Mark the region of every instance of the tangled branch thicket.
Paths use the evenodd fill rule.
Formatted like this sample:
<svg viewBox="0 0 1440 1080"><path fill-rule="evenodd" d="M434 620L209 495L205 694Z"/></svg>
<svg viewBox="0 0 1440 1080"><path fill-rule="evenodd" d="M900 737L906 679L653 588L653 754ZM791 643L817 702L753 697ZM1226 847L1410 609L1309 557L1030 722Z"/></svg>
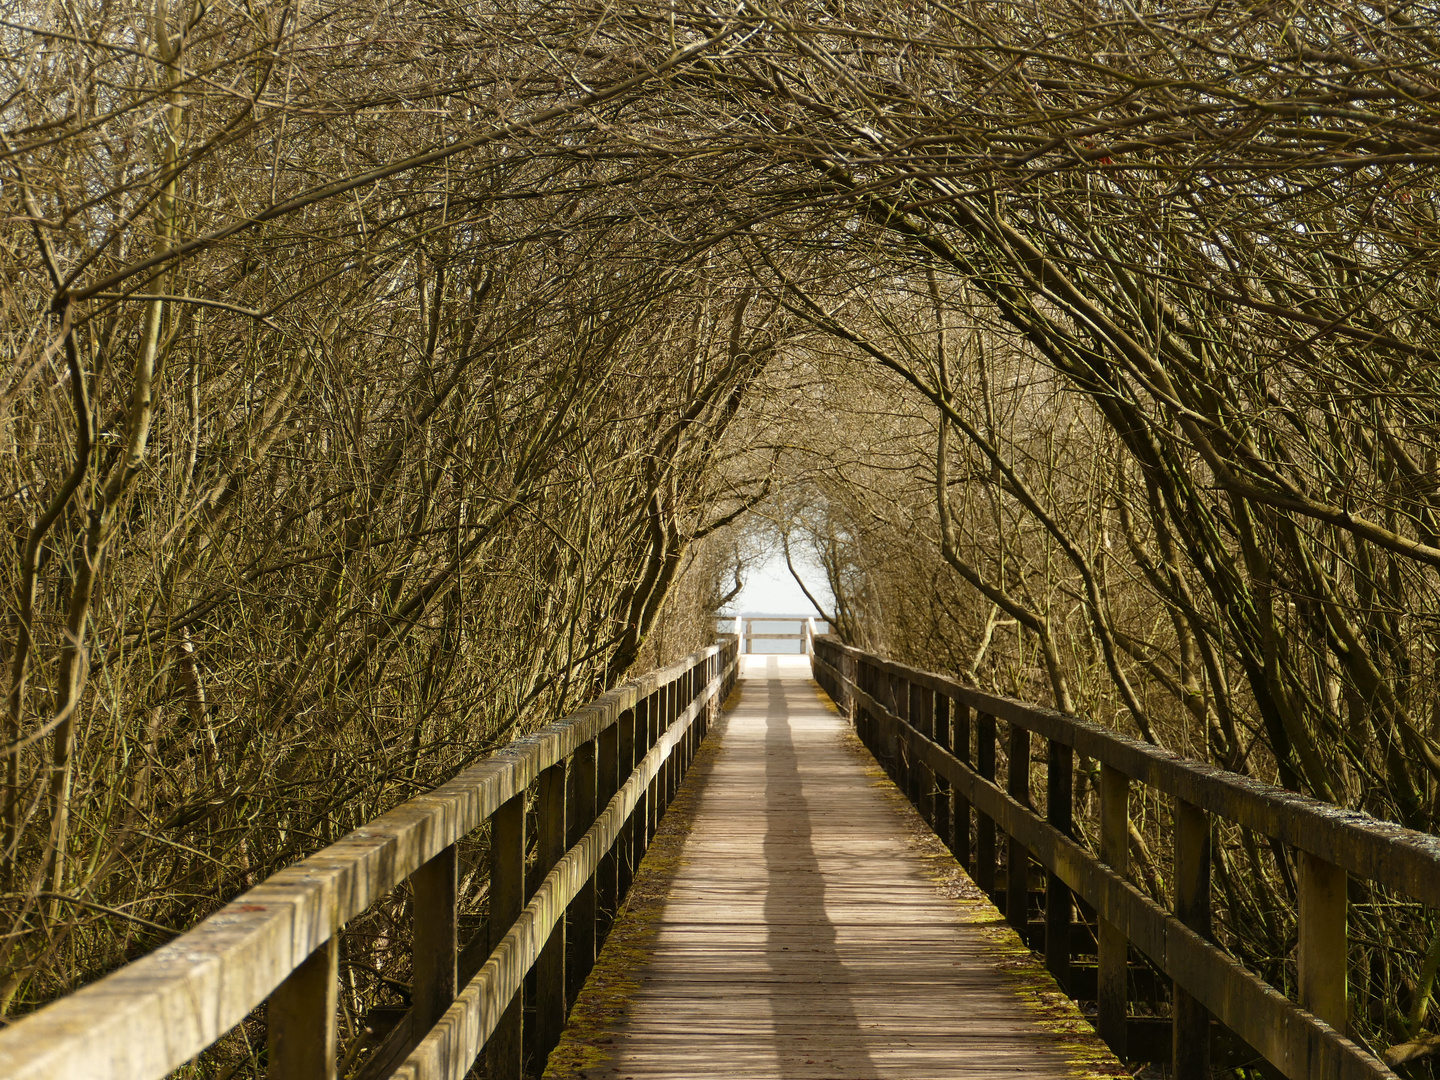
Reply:
<svg viewBox="0 0 1440 1080"><path fill-rule="evenodd" d="M6 531L6 707L0 958L3 1009L24 1011L148 949L249 885L619 680L635 665L673 659L710 638L724 546L703 543L764 493L770 463L731 431L787 324L720 259L685 270L637 212L615 213L605 175L575 166L564 146L584 125L560 105L542 53L515 48L495 21L425 6L186 5L54 6L5 31L4 331L9 359L0 413ZM548 108L558 116L542 138L523 123L448 158L434 148ZM367 975L360 958L359 1010L409 977L384 965ZM390 170L386 180L348 185L338 178ZM470 877L471 907L484 897L484 875Z"/></svg>
<svg viewBox="0 0 1440 1080"><path fill-rule="evenodd" d="M10 363L0 400L9 628L4 840L6 1008L27 1008L123 960L260 876L655 656L654 630L683 650L724 588L723 536L758 501L816 544L847 636L1010 692L1049 700L1198 757L1429 832L1440 813L1440 506L1436 297L1440 58L1435 8L1423 4L799 3L688 4L174 3L34 3L12 8L3 25L4 333ZM1354 887L1354 1032L1382 1049L1433 1027L1422 943L1438 940L1430 913ZM1239 833L1218 838L1223 939L1246 961L1283 984L1295 927L1287 856ZM1164 893L1163 852L1141 830L1134 840L1151 889Z"/></svg>

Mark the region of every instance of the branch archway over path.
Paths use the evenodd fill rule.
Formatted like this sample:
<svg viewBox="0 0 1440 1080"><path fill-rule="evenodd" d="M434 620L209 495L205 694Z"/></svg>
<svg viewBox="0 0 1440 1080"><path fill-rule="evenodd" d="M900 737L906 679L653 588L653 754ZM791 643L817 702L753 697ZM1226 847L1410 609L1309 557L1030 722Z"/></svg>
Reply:
<svg viewBox="0 0 1440 1080"><path fill-rule="evenodd" d="M1436 320L1440 46L1425 4L1186 5L869 3L708 6L172 2L71 4L0 22L5 371L0 389L0 482L14 553L5 563L4 1007L25 1009L199 915L221 897L647 661L686 652L722 586L724 537L762 507L827 567L841 629L856 643L1099 719L1181 752L1431 831L1440 795L1440 324ZM1396 1043L1427 1025L1429 982L1406 942L1435 939L1429 915L1356 897L1374 945L1351 959L1364 978L1369 1038ZM1220 884L1247 959L1283 966L1292 868L1239 835ZM1139 858L1164 888L1160 851Z"/></svg>

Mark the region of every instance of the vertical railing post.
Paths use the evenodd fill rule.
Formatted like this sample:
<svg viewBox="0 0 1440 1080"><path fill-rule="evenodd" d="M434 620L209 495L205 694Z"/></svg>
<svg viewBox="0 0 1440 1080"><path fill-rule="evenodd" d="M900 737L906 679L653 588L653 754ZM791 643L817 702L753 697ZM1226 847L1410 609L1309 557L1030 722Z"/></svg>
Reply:
<svg viewBox="0 0 1440 1080"><path fill-rule="evenodd" d="M877 753L873 735L873 722L869 709L859 704L858 699L855 708L855 725L857 734L861 741L877 759L881 756ZM869 664L864 658L856 657L855 662L856 687L868 696L873 697Z"/></svg>
<svg viewBox="0 0 1440 1080"><path fill-rule="evenodd" d="M997 892L997 862L996 827L994 821L987 814L976 811L976 857L974 871L974 878L978 886L992 897ZM981 777L993 785L996 780L996 757L997 743L996 722L993 716L982 713L978 715L977 732L977 769Z"/></svg>
<svg viewBox="0 0 1440 1080"><path fill-rule="evenodd" d="M659 737L663 715L663 687L658 687L648 696L646 713L647 718L645 750L647 754L654 749ZM647 851L654 834L654 823L657 819L661 772L657 772L652 778L647 790L647 812L643 827L644 836L642 845Z"/></svg>
<svg viewBox="0 0 1440 1080"><path fill-rule="evenodd" d="M951 803L951 784L943 775L935 774L932 779L934 788L933 809L933 829L948 849L955 851L954 824ZM946 695L937 692L933 696L932 721L931 725L934 741L944 749L953 751L953 738L951 718L951 701Z"/></svg>
<svg viewBox="0 0 1440 1080"><path fill-rule="evenodd" d="M908 705L907 712L910 719L911 800L922 818L934 828L934 785L932 771L922 763L919 747L921 738L933 738L933 691L912 681L908 686Z"/></svg>
<svg viewBox="0 0 1440 1080"><path fill-rule="evenodd" d="M844 700L842 707L853 724L857 724L855 697L852 688L858 675L856 659L853 655L842 654L840 658L841 662L842 681Z"/></svg>
<svg viewBox="0 0 1440 1080"><path fill-rule="evenodd" d="M700 703L695 725L696 739L695 749L698 753L699 744L704 740L711 714L712 699L707 696L707 688L711 681L711 668L712 660L708 657L697 669L697 699Z"/></svg>
<svg viewBox="0 0 1440 1080"><path fill-rule="evenodd" d="M688 771L696 750L703 720L697 715L687 730L685 744L685 755L681 780ZM687 681L686 708L694 706L703 692L703 668L694 665L688 674Z"/></svg>
<svg viewBox="0 0 1440 1080"><path fill-rule="evenodd" d="M954 842L952 850L963 869L969 874L975 865L971 849L971 805L968 799L956 790L953 800L953 824ZM973 767L971 710L969 706L959 701L954 701L951 706L952 712L952 745L955 756L965 765Z"/></svg>
<svg viewBox="0 0 1440 1080"><path fill-rule="evenodd" d="M887 740L888 724L876 709L867 715L867 727L869 731L868 745L883 768L888 770L888 744ZM888 708L888 695L879 671L874 665L867 661L866 668L868 691L876 703L884 708Z"/></svg>
<svg viewBox="0 0 1440 1080"><path fill-rule="evenodd" d="M664 771L663 764L653 776L648 786L647 797L647 811L644 823L644 837L643 846L647 850L653 838L661 810L660 803ZM663 729L665 692L663 686L656 688L649 698L646 751L653 750Z"/></svg>
<svg viewBox="0 0 1440 1080"><path fill-rule="evenodd" d="M688 710L697 696L698 672L693 666L684 676L682 682L683 687L678 716ZM677 778L677 791L684 774L688 767L689 756L691 748L690 741L695 729L693 723L686 731L682 746L683 752L681 763L680 774Z"/></svg>
<svg viewBox="0 0 1440 1080"><path fill-rule="evenodd" d="M664 801L667 809L673 799L679 783L679 774L683 766L683 739L671 749L667 774L667 793ZM668 729L683 711L686 699L686 676L682 675L675 680L671 687L671 707L666 725Z"/></svg>
<svg viewBox="0 0 1440 1080"><path fill-rule="evenodd" d="M619 722L603 729L597 738L597 775L596 808L597 815L607 807L618 790L619 782ZM619 866L618 851L614 846L601 857L596 871L597 941L602 941L617 911L619 890Z"/></svg>
<svg viewBox="0 0 1440 1080"><path fill-rule="evenodd" d="M698 752L699 745L703 739L709 715L709 700L706 696L706 688L709 683L710 662L708 658L696 666L696 683L695 694L699 706L693 726L694 738L692 752Z"/></svg>
<svg viewBox="0 0 1440 1080"><path fill-rule="evenodd" d="M558 1043L567 1013L565 968L566 936L565 919L560 919L543 947L536 964L536 1050L541 1070L546 1058ZM538 779L536 805L537 836L536 847L537 873L542 881L566 851L566 806L567 762L562 760L542 771Z"/></svg>
<svg viewBox="0 0 1440 1080"><path fill-rule="evenodd" d="M521 791L505 802L491 818L488 942L492 954L523 911L525 884L525 793ZM520 1080L523 1069L523 1044L522 1039L523 991L517 987L485 1049L489 1080Z"/></svg>
<svg viewBox="0 0 1440 1080"><path fill-rule="evenodd" d="M1211 829L1208 815L1202 810L1181 800L1175 800L1174 841L1175 915L1185 925L1208 938L1211 931L1210 890L1211 874ZM1204 1007L1177 983L1173 986L1173 1077L1177 1080L1209 1080L1209 1039L1210 1017Z"/></svg>
<svg viewBox="0 0 1440 1080"><path fill-rule="evenodd" d="M693 667L686 674L682 683L682 693L677 717L689 709L698 698L700 691L700 671ZM699 730L693 722L686 730L682 740L683 755L676 786L677 790L688 768L688 764L693 750L693 740Z"/></svg>
<svg viewBox="0 0 1440 1080"><path fill-rule="evenodd" d="M1305 851L1297 851L1299 914L1298 919L1297 971L1300 1005L1343 1035L1347 1033L1348 1020L1347 997L1348 952L1347 939L1347 875L1343 869Z"/></svg>
<svg viewBox="0 0 1440 1080"><path fill-rule="evenodd" d="M883 745L879 723L875 710L871 707L866 709L864 716L864 729L863 740L883 766L884 762ZM877 673L868 659L859 660L859 668L864 688L866 692L874 702L883 703Z"/></svg>
<svg viewBox="0 0 1440 1080"><path fill-rule="evenodd" d="M1027 850L1019 840L1012 836L1007 841L1006 920L1020 933L1022 941L1028 941L1029 854ZM1007 789L1009 795L1024 806L1030 806L1030 768L1031 734L1027 729L1013 722L1009 726Z"/></svg>
<svg viewBox="0 0 1440 1080"><path fill-rule="evenodd" d="M667 810L672 802L678 785L678 761L679 747L674 747L667 760L666 775L666 786L662 809ZM671 683L668 692L668 707L663 729L668 730L674 723L682 708L683 678Z"/></svg>
<svg viewBox="0 0 1440 1080"><path fill-rule="evenodd" d="M662 812L668 809L673 800L678 787L679 777L679 756L682 750L677 746L672 749L667 761L666 774L666 785L662 808ZM682 701L684 676L670 684L668 695L668 707L663 728L667 731L678 717L683 709Z"/></svg>
<svg viewBox="0 0 1440 1080"><path fill-rule="evenodd" d="M412 1030L418 1034L426 1032L439 1020L454 999L457 988L458 935L457 916L458 868L456 847L452 843L412 874L412 930L414 946L412 993L413 1007Z"/></svg>
<svg viewBox="0 0 1440 1080"><path fill-rule="evenodd" d="M871 709L866 716L866 725L868 733L867 742L879 763L886 768L884 730L878 709ZM867 661L865 665L865 673L868 692L876 704L884 705L884 694L878 673Z"/></svg>
<svg viewBox="0 0 1440 1080"><path fill-rule="evenodd" d="M887 772L893 776L893 728L887 717L893 714L893 689L889 674L877 665L871 670L871 680L873 684L872 694L883 711L883 716L878 710L873 720L876 744L880 751L876 755Z"/></svg>
<svg viewBox="0 0 1440 1080"><path fill-rule="evenodd" d="M910 767L913 751L911 746L909 721L910 687L908 680L893 671L890 678L892 714L899 718L894 735L894 780L898 788L910 798L913 804L916 800L916 793L912 785L912 771Z"/></svg>
<svg viewBox="0 0 1440 1080"><path fill-rule="evenodd" d="M620 776L622 783L630 778L636 764L636 710L632 709L623 713L618 723L619 733L618 749ZM615 847L617 854L619 896L623 897L628 892L636 865L633 848L634 824L637 812L632 812L631 818L622 828Z"/></svg>
<svg viewBox="0 0 1440 1080"><path fill-rule="evenodd" d="M632 866L637 873L648 841L646 825L648 813L649 784L640 793L628 827L630 833L631 861ZM637 768L649 750L649 716L652 699L649 695L637 701L634 713L634 746L633 765Z"/></svg>
<svg viewBox="0 0 1440 1080"><path fill-rule="evenodd" d="M1118 1057L1124 1060L1126 1053L1126 1025L1128 1017L1128 940L1121 929L1101 911L1099 918L1097 989L1098 1032ZM1102 764L1100 783L1100 858L1122 877L1127 875L1129 843L1129 781L1127 776L1111 766Z"/></svg>
<svg viewBox="0 0 1440 1080"><path fill-rule="evenodd" d="M676 768L672 778L671 800L677 795L688 764L689 748L689 740L693 730L693 726L683 732L675 748ZM678 692L675 716L677 720L688 708L693 699L693 669L684 673L677 682Z"/></svg>
<svg viewBox="0 0 1440 1080"><path fill-rule="evenodd" d="M697 729L697 749L707 735L712 721L718 710L718 699L712 695L705 698L698 720ZM706 659L701 675L701 693L705 694L707 689L717 674L718 656Z"/></svg>
<svg viewBox="0 0 1440 1080"><path fill-rule="evenodd" d="M336 1016L338 1004L338 939L333 935L291 973L270 995L267 1005L268 1080L336 1080Z"/></svg>
<svg viewBox="0 0 1440 1080"><path fill-rule="evenodd" d="M593 875L581 887L567 909L566 930L566 980L567 1006L573 1004L594 963L596 952L596 927L597 895L596 881ZM568 772L569 789L566 808L566 849L579 843L594 822L597 815L597 754L596 741L592 739L579 746L571 757Z"/></svg>
<svg viewBox="0 0 1440 1080"><path fill-rule="evenodd" d="M677 794L689 767L694 748L694 741L698 730L696 725L692 722L683 735L679 748L680 754L679 767L677 771L675 789ZM683 682L684 688L681 701L681 713L687 711L694 702L697 693L698 673L693 667L686 675Z"/></svg>
<svg viewBox="0 0 1440 1080"><path fill-rule="evenodd" d="M1062 988L1068 990L1070 986L1070 944L1073 916L1073 905L1070 891L1055 873L1047 871L1045 902L1045 952L1047 968ZM1067 836L1073 835L1073 748L1051 738L1047 748L1047 821L1056 830Z"/></svg>
<svg viewBox="0 0 1440 1080"><path fill-rule="evenodd" d="M717 690L713 703L713 708L707 722L706 729L707 735L713 722L719 719L722 707L728 698L728 688L726 674L726 655L722 650L714 659L714 668L712 677L718 680Z"/></svg>
<svg viewBox="0 0 1440 1080"><path fill-rule="evenodd" d="M650 809L649 832L652 841L667 803L668 779L670 760L661 761L657 772ZM654 720L654 740L652 747L659 742L669 725L671 715L671 703L673 699L673 685L664 683L657 692L657 710Z"/></svg>

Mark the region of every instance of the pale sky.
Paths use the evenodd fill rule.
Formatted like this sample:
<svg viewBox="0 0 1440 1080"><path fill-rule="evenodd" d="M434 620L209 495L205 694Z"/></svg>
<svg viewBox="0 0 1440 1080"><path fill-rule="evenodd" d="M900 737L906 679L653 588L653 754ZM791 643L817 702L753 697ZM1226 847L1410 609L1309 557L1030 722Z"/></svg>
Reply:
<svg viewBox="0 0 1440 1080"><path fill-rule="evenodd" d="M744 577L744 586L739 596L723 609L728 614L744 613L806 614L815 611L786 568L783 552L777 544L762 562L755 563ZM798 572L804 577L806 585L822 604L832 607L833 601L824 572L800 551L792 549L792 557Z"/></svg>

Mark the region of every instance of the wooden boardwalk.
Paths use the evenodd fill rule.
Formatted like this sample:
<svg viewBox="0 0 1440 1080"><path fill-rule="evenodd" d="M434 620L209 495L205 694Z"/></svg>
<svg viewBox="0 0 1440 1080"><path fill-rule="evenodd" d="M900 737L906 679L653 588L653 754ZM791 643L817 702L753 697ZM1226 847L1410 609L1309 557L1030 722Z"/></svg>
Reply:
<svg viewBox="0 0 1440 1080"><path fill-rule="evenodd" d="M738 703L713 730L642 866L626 908L584 990L545 1076L597 1080L657 1078L819 1078L1065 1077L1126 1075L1085 1021L891 784L795 658L748 657Z"/></svg>

